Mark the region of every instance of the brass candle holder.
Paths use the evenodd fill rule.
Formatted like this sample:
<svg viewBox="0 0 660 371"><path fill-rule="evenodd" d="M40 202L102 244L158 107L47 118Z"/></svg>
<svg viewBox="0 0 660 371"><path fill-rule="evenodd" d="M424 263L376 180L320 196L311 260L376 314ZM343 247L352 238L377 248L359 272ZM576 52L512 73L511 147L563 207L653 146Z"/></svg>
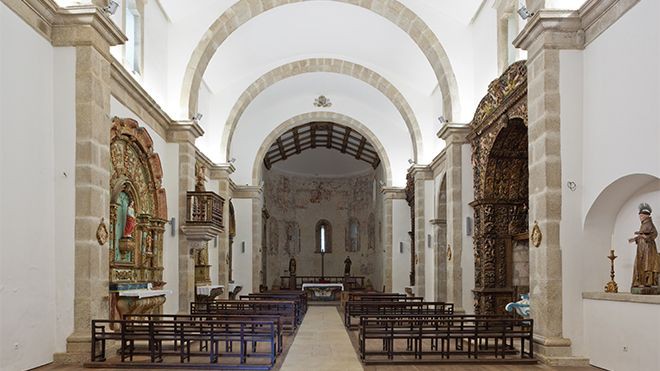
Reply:
<svg viewBox="0 0 660 371"><path fill-rule="evenodd" d="M611 269L610 274L611 280L606 284L605 288L605 292L612 293L618 293L618 286L614 279L615 275L614 265L614 261L617 257L614 253L614 249L610 250L610 255L606 258L610 259L611 265Z"/></svg>

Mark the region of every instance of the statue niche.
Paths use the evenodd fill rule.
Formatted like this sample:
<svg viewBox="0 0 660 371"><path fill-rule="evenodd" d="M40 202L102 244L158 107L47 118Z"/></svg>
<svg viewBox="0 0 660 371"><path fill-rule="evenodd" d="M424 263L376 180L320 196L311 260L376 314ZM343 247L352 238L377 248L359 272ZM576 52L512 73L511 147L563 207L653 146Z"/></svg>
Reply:
<svg viewBox="0 0 660 371"><path fill-rule="evenodd" d="M163 278L163 240L164 226L167 221L167 209L165 191L162 187L162 169L159 157L153 150L153 143L147 131L139 126L135 120L114 118L111 130L111 171L110 186L111 192L109 244L109 250L111 306L111 319L126 313L142 313L155 310L165 301L164 292L145 299L126 298L127 291L151 288L160 289L165 285Z"/></svg>
<svg viewBox="0 0 660 371"><path fill-rule="evenodd" d="M480 314L503 314L506 303L529 291L528 197L527 81L525 60L511 65L503 75L489 85L488 94L483 98L471 123L468 138L472 146L472 163L474 171L474 188L475 200L470 204L474 209L474 234L473 238L475 265L475 313Z"/></svg>

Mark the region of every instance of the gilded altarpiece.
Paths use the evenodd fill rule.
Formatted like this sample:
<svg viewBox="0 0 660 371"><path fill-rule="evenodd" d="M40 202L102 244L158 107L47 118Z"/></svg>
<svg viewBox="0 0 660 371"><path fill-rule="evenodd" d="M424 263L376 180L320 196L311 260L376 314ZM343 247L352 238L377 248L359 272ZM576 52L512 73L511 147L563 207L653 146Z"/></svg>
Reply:
<svg viewBox="0 0 660 371"><path fill-rule="evenodd" d="M110 183L111 197L109 235L109 247L111 307L111 318L117 318L121 313L134 312L138 305L144 309L148 306L150 310L157 310L164 301L164 296L141 302L125 302L120 299L120 291L152 288L159 289L165 285L163 278L163 236L167 215L166 194L162 184L163 173L159 156L153 150L153 142L147 130L138 126L137 122L131 119L114 118L111 130L111 176Z"/></svg>
<svg viewBox="0 0 660 371"><path fill-rule="evenodd" d="M520 254L528 254L527 230L528 190L527 87L526 61L520 61L511 65L502 76L489 85L488 93L480 102L470 128L468 139L472 146L472 164L474 171L474 190L475 200L470 204L474 210L474 233L473 237L475 266L475 313L480 314L495 314L504 312L504 306L520 293L528 292L528 281L524 283L524 267L514 267L514 261L523 262L526 258Z"/></svg>

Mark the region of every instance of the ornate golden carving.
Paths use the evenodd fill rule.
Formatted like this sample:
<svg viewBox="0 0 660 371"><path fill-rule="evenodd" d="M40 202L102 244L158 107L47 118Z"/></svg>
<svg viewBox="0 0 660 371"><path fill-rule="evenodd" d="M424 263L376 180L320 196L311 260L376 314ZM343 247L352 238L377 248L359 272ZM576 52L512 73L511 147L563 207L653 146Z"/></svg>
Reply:
<svg viewBox="0 0 660 371"><path fill-rule="evenodd" d="M505 304L513 298L512 275L510 264L510 249L507 244L513 234L521 234L527 231L528 178L527 107L527 88L526 61L520 61L511 65L504 74L489 85L487 94L480 103L471 124L468 139L472 145L472 163L474 171L474 193L475 201L471 203L474 209L475 228L473 237L475 268L475 309L477 313L492 314L502 311Z"/></svg>
<svg viewBox="0 0 660 371"><path fill-rule="evenodd" d="M103 246L108 240L109 234L104 218L102 218L97 229L96 234L97 242L98 240L99 245Z"/></svg>
<svg viewBox="0 0 660 371"><path fill-rule="evenodd" d="M539 247L542 241L543 236L540 228L537 222L535 220L531 233L530 238L532 243L535 247Z"/></svg>

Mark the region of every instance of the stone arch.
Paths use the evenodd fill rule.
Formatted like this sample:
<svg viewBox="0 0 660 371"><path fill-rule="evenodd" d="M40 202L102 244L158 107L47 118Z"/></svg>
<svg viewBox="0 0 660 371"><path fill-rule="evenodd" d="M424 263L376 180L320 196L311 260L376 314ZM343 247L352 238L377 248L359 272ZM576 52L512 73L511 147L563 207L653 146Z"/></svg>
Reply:
<svg viewBox="0 0 660 371"><path fill-rule="evenodd" d="M386 185L391 185L392 177L390 161L384 147L378 138L363 124L349 116L333 112L321 111L319 112L311 112L298 115L291 118L281 124L276 128L267 136L258 150L252 168L252 184L258 184L262 178L262 162L268 149L277 138L287 131L297 126L316 121L325 121L334 122L351 128L367 138L379 155L384 172Z"/></svg>
<svg viewBox="0 0 660 371"><path fill-rule="evenodd" d="M362 0L332 0L361 7L371 11L389 20L408 34L419 47L429 62L438 80L438 84L443 98L443 114L450 122L460 111L458 88L455 75L446 52L435 34L421 18L397 0L366 1ZM187 65L182 86L181 101L181 107L191 117L196 111L198 103L199 91L204 73L213 56L222 43L237 29L251 19L273 8L289 4L298 3L306 0L272 0L267 2L251 0L240 0L228 9L213 23L202 37L193 52Z"/></svg>
<svg viewBox="0 0 660 371"><path fill-rule="evenodd" d="M396 87L381 75L361 65L343 60L327 58L310 58L289 63L278 67L264 74L250 85L241 95L232 108L226 123L220 147L226 150L226 158L230 158L230 144L236 128L242 115L252 101L262 92L274 84L287 78L306 73L321 72L327 72L347 75L367 83L378 90L387 97L400 113L408 129L413 146L413 160L417 161L419 155L423 153L422 148L422 135L415 114L407 101Z"/></svg>

